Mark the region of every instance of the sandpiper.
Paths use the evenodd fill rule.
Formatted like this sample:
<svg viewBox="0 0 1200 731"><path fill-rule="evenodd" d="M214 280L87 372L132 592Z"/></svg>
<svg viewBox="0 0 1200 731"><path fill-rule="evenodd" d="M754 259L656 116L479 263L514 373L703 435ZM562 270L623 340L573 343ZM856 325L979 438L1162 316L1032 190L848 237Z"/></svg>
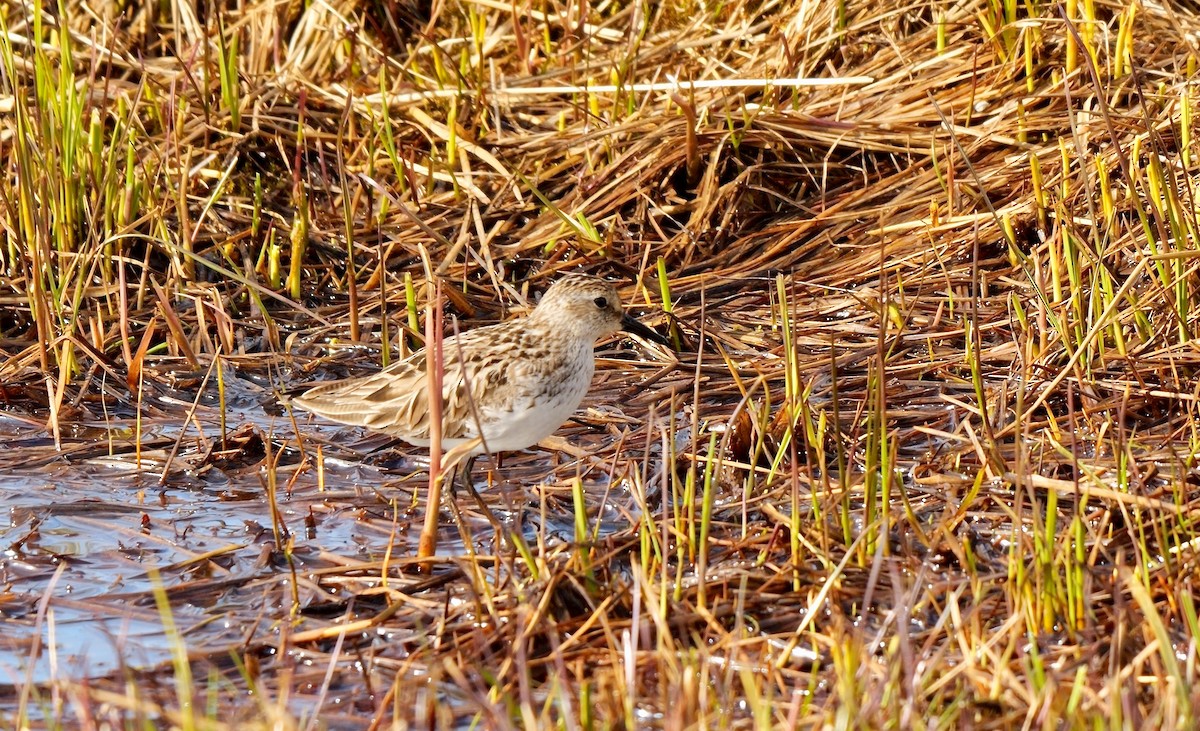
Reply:
<svg viewBox="0 0 1200 731"><path fill-rule="evenodd" d="M570 273L554 282L528 317L447 336L443 344L442 446L447 448L446 467L467 456L466 474L475 456L485 452L494 453L526 449L552 434L577 409L590 385L594 370L594 345L599 338L622 329L665 344L661 336L625 314L616 286L597 277ZM296 405L331 420L382 432L419 447L428 447L431 439L427 357L423 349L373 375L318 385L293 400Z"/></svg>

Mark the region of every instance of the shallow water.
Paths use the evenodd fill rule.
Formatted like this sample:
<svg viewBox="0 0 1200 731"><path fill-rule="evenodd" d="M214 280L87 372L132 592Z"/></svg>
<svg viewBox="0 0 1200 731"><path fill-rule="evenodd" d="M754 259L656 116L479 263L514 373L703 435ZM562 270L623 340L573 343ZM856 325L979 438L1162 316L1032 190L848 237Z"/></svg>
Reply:
<svg viewBox="0 0 1200 731"><path fill-rule="evenodd" d="M169 662L174 641L155 602L155 590L165 589L170 599L170 619L191 652L227 662L228 651L278 643L280 625L298 600L300 619L291 630L304 631L330 607L337 617L360 591L378 585L382 561L389 558L404 575L404 561L415 554L428 475L421 470L423 454L366 453L379 442L357 431L306 420L300 423L308 455L303 465L290 419L271 415L244 402L244 410L230 410L226 426L230 451L222 457L206 456L221 425L203 406L196 415L204 440L186 414L143 421L141 454L134 447L135 423L80 424L57 451L49 435L16 418L0 417L0 500L9 518L0 532L0 573L7 588L0 598L0 685L18 689L25 682L110 677L126 668L155 668ZM557 480L544 452L520 455L490 475L480 459L473 478L504 531L518 531L528 543L551 545L574 540L573 504L568 486ZM638 505L623 484L609 485L606 473L594 468L584 476L591 530L600 537L629 527ZM495 530L467 495L455 496L478 554L496 551ZM439 557L467 556L461 535L443 510ZM268 493L267 452L276 464L278 524L274 523ZM318 444L324 461L320 471L314 467ZM278 546L291 543L287 556Z"/></svg>

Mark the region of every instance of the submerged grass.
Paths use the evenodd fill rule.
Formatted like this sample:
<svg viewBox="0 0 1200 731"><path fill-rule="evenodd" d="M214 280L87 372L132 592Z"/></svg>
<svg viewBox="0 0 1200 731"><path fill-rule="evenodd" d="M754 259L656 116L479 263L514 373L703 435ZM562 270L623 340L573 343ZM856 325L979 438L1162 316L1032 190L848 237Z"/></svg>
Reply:
<svg viewBox="0 0 1200 731"><path fill-rule="evenodd" d="M446 3L261 5L10 3L0 6L0 279L0 384L11 423L34 434L0 460L3 471L128 454L170 494L188 486L251 498L255 540L154 568L152 585L96 592L96 606L156 606L173 651L162 667L33 680L64 595L39 596L11 577L0 611L34 635L0 726L303 728L481 727L1192 728L1197 711L1197 354L1196 79L1200 18L1174 6L1122 2L856 3L546 3L458 0ZM537 456L515 455L495 470L482 507L453 496L455 511L427 512L428 490L379 470L335 476L327 464L346 448L278 415L277 392L326 374L371 371L437 338L443 297L448 328L506 318L562 272L582 269L620 279L646 321L671 336L679 353L606 348L588 408ZM58 553L37 529L48 508L6 531L6 571L56 591ZM138 506L105 516L128 540L188 545ZM335 521L352 522L387 547L340 554L321 545ZM212 623L245 628L239 641L210 647L197 640Z"/></svg>

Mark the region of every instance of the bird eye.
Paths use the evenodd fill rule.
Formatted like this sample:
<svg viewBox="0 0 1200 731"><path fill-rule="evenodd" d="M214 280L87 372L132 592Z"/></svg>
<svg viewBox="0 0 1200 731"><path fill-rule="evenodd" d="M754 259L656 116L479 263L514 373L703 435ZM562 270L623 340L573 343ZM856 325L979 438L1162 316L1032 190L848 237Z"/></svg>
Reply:
<svg viewBox="0 0 1200 731"><path fill-rule="evenodd" d="M603 297L598 297L594 299L594 303L598 308L603 309L607 308L608 304L607 298Z"/></svg>

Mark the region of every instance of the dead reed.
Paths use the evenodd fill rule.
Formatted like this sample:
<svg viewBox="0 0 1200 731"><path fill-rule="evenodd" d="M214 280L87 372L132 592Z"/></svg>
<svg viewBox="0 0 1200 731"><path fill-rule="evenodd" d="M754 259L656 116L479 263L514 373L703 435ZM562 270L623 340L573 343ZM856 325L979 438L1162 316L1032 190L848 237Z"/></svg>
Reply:
<svg viewBox="0 0 1200 731"><path fill-rule="evenodd" d="M1195 603L1198 421L1197 155L1193 126L1200 17L1174 4L1105 1L598 3L453 0L438 3L4 4L0 11L0 278L0 368L8 445L0 465L13 487L0 611L14 630L3 646L19 664L0 707L4 727L351 728L447 727L1194 728L1200 711ZM276 407L278 391L318 376L375 369L420 345L433 281L464 328L504 317L562 272L580 269L625 280L630 301L682 346L676 356L619 346L607 350L587 409L544 452L508 456L484 496L493 517L462 500L444 514L430 575L415 551L426 502L421 475L358 465L364 452ZM35 673L69 612L159 625L171 657L93 677ZM117 535L121 548L101 557L123 568L88 584L87 554L63 555L46 530L69 514L72 527ZM193 502L245 526L236 541L216 526L204 541L188 528Z"/></svg>

